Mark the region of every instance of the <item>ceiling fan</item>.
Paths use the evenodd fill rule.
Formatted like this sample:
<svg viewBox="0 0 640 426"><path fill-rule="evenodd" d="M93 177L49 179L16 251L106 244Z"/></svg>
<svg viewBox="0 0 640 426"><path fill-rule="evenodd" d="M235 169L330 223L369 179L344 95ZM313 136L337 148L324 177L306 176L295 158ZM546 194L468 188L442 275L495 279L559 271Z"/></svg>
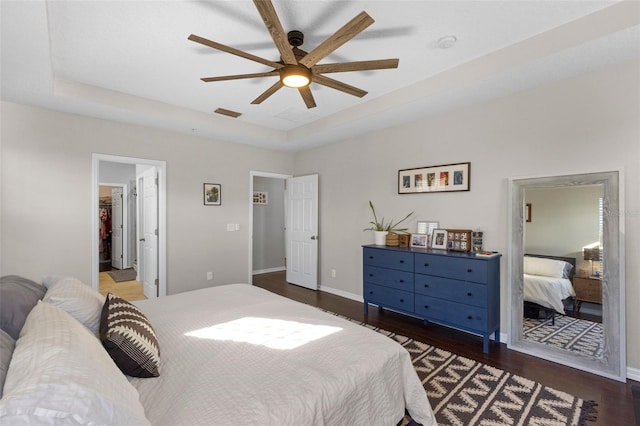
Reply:
<svg viewBox="0 0 640 426"><path fill-rule="evenodd" d="M201 78L203 82L208 82L279 76L279 80L250 103L260 104L284 86L297 88L307 108L314 108L316 104L309 86L312 82L341 91L354 96L363 97L368 93L361 89L328 77L323 74L345 72L397 68L399 59L389 59L321 64L317 63L371 25L374 21L366 12L362 12L309 52L300 49L304 39L303 33L299 31L292 31L285 33L271 0L254 0L254 3L280 54L281 60L276 62L191 34L188 39L197 43L272 67L273 70L259 73L243 74Z"/></svg>

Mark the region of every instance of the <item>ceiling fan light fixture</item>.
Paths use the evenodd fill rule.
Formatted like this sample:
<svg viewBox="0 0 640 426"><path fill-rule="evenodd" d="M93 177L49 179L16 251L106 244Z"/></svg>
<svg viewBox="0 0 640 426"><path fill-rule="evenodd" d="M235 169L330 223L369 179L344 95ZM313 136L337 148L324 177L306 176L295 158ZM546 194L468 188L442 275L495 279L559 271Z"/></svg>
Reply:
<svg viewBox="0 0 640 426"><path fill-rule="evenodd" d="M309 85L311 81L311 71L307 68L303 66L299 65L287 65L279 69L280 75L280 79L283 84L288 87L297 88L305 87Z"/></svg>

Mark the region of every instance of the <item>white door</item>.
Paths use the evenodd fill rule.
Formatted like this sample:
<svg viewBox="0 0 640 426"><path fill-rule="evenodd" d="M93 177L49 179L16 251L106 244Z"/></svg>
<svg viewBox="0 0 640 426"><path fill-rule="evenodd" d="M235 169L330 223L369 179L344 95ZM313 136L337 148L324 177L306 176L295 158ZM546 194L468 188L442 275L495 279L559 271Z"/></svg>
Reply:
<svg viewBox="0 0 640 426"><path fill-rule="evenodd" d="M123 188L112 188L112 232L111 236L112 252L112 267L118 269L123 269L123 246L124 242L123 233Z"/></svg>
<svg viewBox="0 0 640 426"><path fill-rule="evenodd" d="M142 231L141 246L139 251L142 255L140 261L141 277L145 296L148 298L156 298L158 294L158 205L157 182L157 173L155 168L151 168L142 174L142 203L140 203L142 208Z"/></svg>
<svg viewBox="0 0 640 426"><path fill-rule="evenodd" d="M286 205L285 212L285 220L286 255L287 259L286 266L286 278L289 283L295 284L315 290L318 288L317 270L318 246L318 174L287 179L285 198Z"/></svg>

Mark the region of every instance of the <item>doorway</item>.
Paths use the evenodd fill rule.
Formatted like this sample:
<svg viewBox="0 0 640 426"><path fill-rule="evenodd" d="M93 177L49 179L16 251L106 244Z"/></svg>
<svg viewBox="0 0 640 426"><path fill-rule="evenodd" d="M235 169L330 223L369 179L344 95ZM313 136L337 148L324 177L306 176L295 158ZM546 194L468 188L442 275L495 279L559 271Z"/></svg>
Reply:
<svg viewBox="0 0 640 426"><path fill-rule="evenodd" d="M166 162L155 160L99 154L93 153L92 158L92 238L92 288L99 290L100 252L100 184L106 182L118 183L123 179L117 171L134 169L133 175L128 174L121 186L128 188L128 192L134 195L131 200L137 199L138 176L145 170L155 169L154 183L157 189L153 215L148 216L155 218L153 234L154 238L154 252L153 257L155 261L152 266L154 270L154 287L153 296L166 296ZM141 246L138 207L136 202L130 202L128 209L125 204L123 209L130 219L127 235L123 235L123 265L136 265L138 270L145 266L140 263L140 253L147 247ZM147 271L147 277L152 275ZM147 260L151 257L147 253Z"/></svg>
<svg viewBox="0 0 640 426"><path fill-rule="evenodd" d="M258 274L283 270L286 268L285 233L284 225L285 221L285 214L284 191L286 180L292 176L286 175L251 171L250 176L250 195L251 199L249 217L250 228L249 233L250 242L249 263L249 283L252 283L253 274Z"/></svg>

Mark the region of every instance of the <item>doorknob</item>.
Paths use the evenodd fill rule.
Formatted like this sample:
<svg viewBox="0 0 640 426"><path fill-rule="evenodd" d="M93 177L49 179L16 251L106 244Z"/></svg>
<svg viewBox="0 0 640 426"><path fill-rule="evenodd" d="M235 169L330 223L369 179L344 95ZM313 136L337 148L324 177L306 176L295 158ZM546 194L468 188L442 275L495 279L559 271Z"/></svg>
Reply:
<svg viewBox="0 0 640 426"><path fill-rule="evenodd" d="M311 236L311 238L310 236L311 240L319 240L319 236Z"/></svg>

